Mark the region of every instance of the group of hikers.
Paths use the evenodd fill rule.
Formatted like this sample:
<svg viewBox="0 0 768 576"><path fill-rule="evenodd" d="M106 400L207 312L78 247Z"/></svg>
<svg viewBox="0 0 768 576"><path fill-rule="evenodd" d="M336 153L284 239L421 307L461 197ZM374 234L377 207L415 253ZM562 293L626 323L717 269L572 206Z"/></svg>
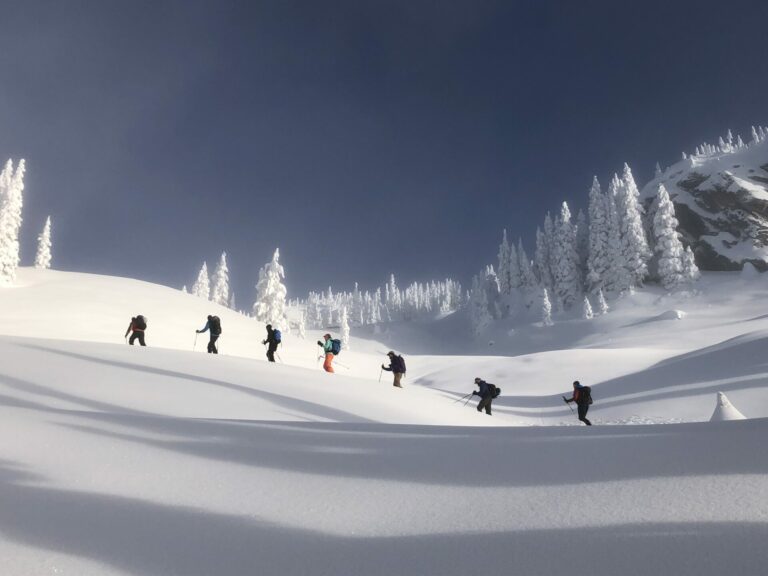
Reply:
<svg viewBox="0 0 768 576"><path fill-rule="evenodd" d="M575 403L579 420L588 426L593 425L586 416L592 402L591 387L581 385L579 381L574 381L571 398L562 397L566 404ZM500 395L501 389L495 385L477 377L473 380L478 389L463 398L480 396L476 411L492 415L492 401ZM340 340L332 338L331 333L327 333L317 343L322 349L321 359L324 358L323 368L326 372L334 373L333 363L334 357L340 353L342 344ZM387 354L390 362L388 366L381 364L381 370L393 373L393 387L402 388L402 380L406 372L405 358L391 350ZM218 354L217 341L222 333L221 322L218 316L208 315L205 326L201 330L196 330L196 334L210 332L207 353ZM147 320L142 314L131 318L125 337L132 346L137 339L141 346L146 346L144 334L147 328ZM270 324L266 324L267 336L261 343L267 346L266 356L269 362L275 362L275 355L282 340L281 331Z"/></svg>

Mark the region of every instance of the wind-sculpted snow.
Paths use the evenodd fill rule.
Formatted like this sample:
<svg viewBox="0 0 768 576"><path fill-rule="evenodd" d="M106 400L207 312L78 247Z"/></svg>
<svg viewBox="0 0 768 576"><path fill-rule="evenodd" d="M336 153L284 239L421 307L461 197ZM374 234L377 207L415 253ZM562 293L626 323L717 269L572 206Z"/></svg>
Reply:
<svg viewBox="0 0 768 576"><path fill-rule="evenodd" d="M262 324L192 296L133 280L21 269L20 285L0 292L0 574L155 575L432 575L501 574L679 575L762 574L768 561L768 453L766 449L768 314L758 308L765 291L763 278L705 277L700 294L668 296L658 291L641 291L614 303L610 315L561 323L550 330L522 325L493 335L495 356L479 355L460 330L429 342L438 325L389 325L379 340L358 335L353 350L340 354L338 374L325 374L317 364L316 333L303 340L287 334L276 365L265 362ZM576 377L593 388L592 428L581 426L561 398ZM223 319L222 355L193 351L194 331L211 310ZM503 388L490 417L476 412L471 382L478 374ZM709 423L716 392L724 391L749 420ZM139 312L150 317L146 348L128 346L121 340L129 318ZM379 367L392 347L406 355L409 370L402 390ZM431 348L431 355L409 353L412 343ZM686 310L682 320L660 317L668 310ZM463 343L465 355L444 354ZM460 328L459 316L444 320Z"/></svg>

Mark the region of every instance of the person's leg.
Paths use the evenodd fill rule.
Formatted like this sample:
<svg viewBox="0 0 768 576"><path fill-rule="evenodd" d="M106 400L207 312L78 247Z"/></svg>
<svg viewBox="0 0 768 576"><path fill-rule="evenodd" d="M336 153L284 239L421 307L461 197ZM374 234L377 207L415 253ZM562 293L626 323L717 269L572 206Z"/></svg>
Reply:
<svg viewBox="0 0 768 576"><path fill-rule="evenodd" d="M394 375L394 379L393 386L398 387L402 388L401 383L402 373L399 373L395 372Z"/></svg>
<svg viewBox="0 0 768 576"><path fill-rule="evenodd" d="M478 412L482 412L484 408L488 414L489 413L487 407L491 399L490 396L486 396L488 397L483 397L478 404L477 409Z"/></svg>
<svg viewBox="0 0 768 576"><path fill-rule="evenodd" d="M334 370L332 366L333 354L328 352L325 356L325 360L323 366L323 367L325 371L330 373L334 373Z"/></svg>
<svg viewBox="0 0 768 576"><path fill-rule="evenodd" d="M266 354L269 362L275 362L274 355L274 351L270 346L267 350Z"/></svg>
<svg viewBox="0 0 768 576"><path fill-rule="evenodd" d="M129 339L129 343L130 345L134 345L134 341L136 340L138 336L138 332L134 331L133 331Z"/></svg>
<svg viewBox="0 0 768 576"><path fill-rule="evenodd" d="M586 415L589 407L586 403L578 406L578 419L586 424L586 425L591 426L591 422L586 418Z"/></svg>
<svg viewBox="0 0 768 576"><path fill-rule="evenodd" d="M138 332L138 339L141 346L146 346L144 337L144 333L145 332L142 331Z"/></svg>
<svg viewBox="0 0 768 576"><path fill-rule="evenodd" d="M493 400L492 396L488 396L487 402L485 406L485 411L487 415L493 415L491 414L491 410L492 400Z"/></svg>
<svg viewBox="0 0 768 576"><path fill-rule="evenodd" d="M212 334L211 333L207 352L210 353L217 354L218 352L216 345L216 342L219 336L217 333L216 335Z"/></svg>

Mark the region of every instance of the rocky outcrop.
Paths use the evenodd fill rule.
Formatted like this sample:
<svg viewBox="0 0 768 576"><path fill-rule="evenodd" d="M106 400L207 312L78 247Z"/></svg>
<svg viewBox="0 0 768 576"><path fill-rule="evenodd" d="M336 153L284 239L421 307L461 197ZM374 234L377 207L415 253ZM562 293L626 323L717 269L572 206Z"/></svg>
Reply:
<svg viewBox="0 0 768 576"><path fill-rule="evenodd" d="M768 139L737 147L711 149L705 154L691 156L664 171L642 189L642 194L647 212L652 214L652 203L659 185L664 184L674 204L684 241L693 248L699 268L705 270L740 270L747 261L760 271L768 270Z"/></svg>

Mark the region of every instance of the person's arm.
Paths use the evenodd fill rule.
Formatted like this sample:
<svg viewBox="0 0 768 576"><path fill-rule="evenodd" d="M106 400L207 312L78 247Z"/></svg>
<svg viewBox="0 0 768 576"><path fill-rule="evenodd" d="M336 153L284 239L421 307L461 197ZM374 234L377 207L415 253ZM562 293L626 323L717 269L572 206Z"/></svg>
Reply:
<svg viewBox="0 0 768 576"><path fill-rule="evenodd" d="M208 331L209 329L210 321L208 321L203 329L196 332L200 333L204 333Z"/></svg>
<svg viewBox="0 0 768 576"><path fill-rule="evenodd" d="M390 363L389 367L387 367L382 364L382 369L386 371L392 371L392 364Z"/></svg>
<svg viewBox="0 0 768 576"><path fill-rule="evenodd" d="M129 325L124 337L127 337L131 331L133 326L133 322L132 321Z"/></svg>

